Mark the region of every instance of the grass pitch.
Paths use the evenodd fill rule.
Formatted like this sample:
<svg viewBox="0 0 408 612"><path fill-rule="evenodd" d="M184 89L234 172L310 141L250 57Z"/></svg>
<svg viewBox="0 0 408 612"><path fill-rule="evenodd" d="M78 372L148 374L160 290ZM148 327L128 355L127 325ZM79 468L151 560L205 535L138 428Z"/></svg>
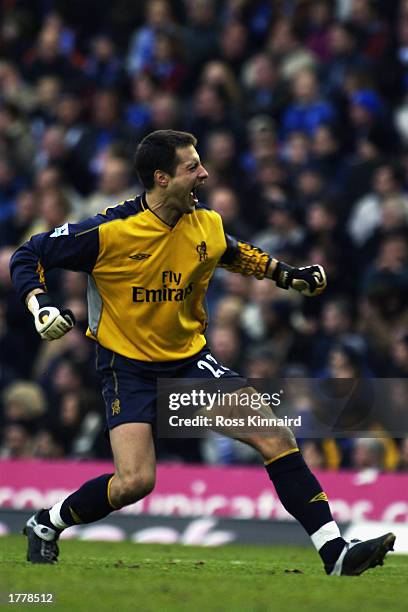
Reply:
<svg viewBox="0 0 408 612"><path fill-rule="evenodd" d="M127 542L113 543L68 540L61 543L61 561L55 566L28 565L25 561L25 539L21 536L0 537L0 581L1 605L6 603L8 593L53 593L55 604L6 604L3 609L47 608L60 611L124 612L137 610L143 612L235 612L240 611L263 612L267 611L288 612L348 612L352 610L399 612L407 610L408 592L408 557L389 554L384 567L376 568L359 577L328 578L324 575L318 555L311 549L288 547L247 547L233 545L216 548L205 548L174 545L144 545Z"/></svg>

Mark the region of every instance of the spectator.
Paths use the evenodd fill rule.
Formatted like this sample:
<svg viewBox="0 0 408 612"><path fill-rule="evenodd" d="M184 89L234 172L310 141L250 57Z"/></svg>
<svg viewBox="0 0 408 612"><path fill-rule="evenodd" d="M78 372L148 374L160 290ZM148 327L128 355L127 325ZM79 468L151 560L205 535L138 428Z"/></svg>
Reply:
<svg viewBox="0 0 408 612"><path fill-rule="evenodd" d="M311 158L311 143L310 139L306 133L301 131L293 131L287 137L283 151L284 158L289 167L289 171L292 179L296 180L298 172L303 169L306 168Z"/></svg>
<svg viewBox="0 0 408 612"><path fill-rule="evenodd" d="M64 224L68 219L70 214L71 208L70 202L66 198L62 192L57 189L51 188L41 193L38 198L38 207L39 217L28 230L26 235L22 240L27 240L34 234L42 232L50 231Z"/></svg>
<svg viewBox="0 0 408 612"><path fill-rule="evenodd" d="M303 46L292 22L288 19L284 17L275 21L271 29L269 38L267 43L266 50L271 53L272 57L278 64L281 77L286 80L292 80L298 72L307 69L314 69L316 66L316 56Z"/></svg>
<svg viewBox="0 0 408 612"><path fill-rule="evenodd" d="M233 186L238 184L240 177L240 170L239 166L237 144L233 134L228 130L219 129L210 132L205 143L205 165L210 175L205 185L205 190L208 191L213 187L222 183Z"/></svg>
<svg viewBox="0 0 408 612"><path fill-rule="evenodd" d="M151 109L157 90L157 85L153 77L144 72L133 76L131 80L131 94L132 100L126 109L125 122L140 133L144 130L151 120Z"/></svg>
<svg viewBox="0 0 408 612"><path fill-rule="evenodd" d="M391 350L391 363L388 372L388 376L391 378L408 378L408 333L399 333L395 339L394 343Z"/></svg>
<svg viewBox="0 0 408 612"><path fill-rule="evenodd" d="M301 447L302 451L305 461L311 470L320 470L326 468L326 459L322 450L317 442L312 440L307 440L302 443Z"/></svg>
<svg viewBox="0 0 408 612"><path fill-rule="evenodd" d="M25 307L17 297L13 289L8 269L11 256L15 248L7 246L0 249L0 379L0 388L16 379L22 379L30 377L40 340L33 327L31 317L27 312Z"/></svg>
<svg viewBox="0 0 408 612"><path fill-rule="evenodd" d="M217 326L222 327L230 327L235 328L236 331L239 331L239 324L244 304L242 298L235 296L226 296L218 301L217 305L215 308L214 321Z"/></svg>
<svg viewBox="0 0 408 612"><path fill-rule="evenodd" d="M102 170L104 160L110 147L114 144L118 143L125 148L129 145L133 135L132 131L122 122L119 96L116 91L109 89L96 90L92 105L92 122L89 128L85 131L72 151L73 163L73 181L75 186L81 194L87 195L92 191Z"/></svg>
<svg viewBox="0 0 408 612"><path fill-rule="evenodd" d="M381 147L384 152L394 152L399 146L399 137L391 125L386 120L386 109L381 99L377 93L370 89L359 89L351 94L349 108L349 118L353 131L354 143L370 134L374 132L378 141L381 143Z"/></svg>
<svg viewBox="0 0 408 612"><path fill-rule="evenodd" d="M195 93L195 97L193 103L193 113L189 129L200 138L204 143L206 134L212 131L219 130L223 130L230 131L238 142L242 133L241 124L229 107L228 102L228 98L224 86L214 86L203 84L198 87Z"/></svg>
<svg viewBox="0 0 408 612"><path fill-rule="evenodd" d="M98 181L98 189L88 197L83 212L83 217L88 217L104 211L107 207L126 200L133 199L139 188L132 182L132 178L130 162L126 159L117 157L110 157L105 160L103 169Z"/></svg>
<svg viewBox="0 0 408 612"><path fill-rule="evenodd" d="M174 94L168 93L158 93L152 98L151 109L150 122L146 127L145 132L147 133L151 131L162 129L179 129L183 126L182 113L182 107L180 102Z"/></svg>
<svg viewBox="0 0 408 612"><path fill-rule="evenodd" d="M372 0L353 0L351 7L350 21L356 29L359 41L363 54L370 59L378 61L386 50L388 34L386 26L379 17Z"/></svg>
<svg viewBox="0 0 408 612"><path fill-rule="evenodd" d="M55 112L56 119L58 123L64 130L64 142L69 150L75 147L82 135L85 129L84 122L84 103L79 93L73 89L64 89L61 93L56 103Z"/></svg>
<svg viewBox="0 0 408 612"><path fill-rule="evenodd" d="M268 380L270 381L279 378L282 374L282 360L272 346L266 346L265 344L251 350L248 355L246 367L246 373L249 378L256 378Z"/></svg>
<svg viewBox="0 0 408 612"><path fill-rule="evenodd" d="M59 44L59 48L62 54L70 58L74 61L80 62L81 59L75 48L76 44L76 32L65 24L62 15L56 11L50 11L45 15L43 23L44 30L55 32L58 37Z"/></svg>
<svg viewBox="0 0 408 612"><path fill-rule="evenodd" d="M62 89L62 83L61 79L54 75L47 75L38 79L35 89L36 101L36 105L32 114L32 131L35 139L38 143L43 136L46 129L54 125L57 105Z"/></svg>
<svg viewBox="0 0 408 612"><path fill-rule="evenodd" d="M32 436L30 435L29 426L18 423L11 423L4 426L3 435L0 445L0 459L26 459L32 457Z"/></svg>
<svg viewBox="0 0 408 612"><path fill-rule="evenodd" d="M341 343L333 345L328 352L326 368L320 374L321 377L326 378L353 379L369 375L370 373L365 365L362 351L356 348L347 342L344 341Z"/></svg>
<svg viewBox="0 0 408 612"><path fill-rule="evenodd" d="M22 237L27 234L37 215L37 205L34 192L27 189L19 192L14 209L10 217L0 222L0 248L6 246L15 246L21 243Z"/></svg>
<svg viewBox="0 0 408 612"><path fill-rule="evenodd" d="M362 71L370 69L370 64L367 58L363 57L358 48L358 35L354 26L348 22L334 22L331 26L328 35L328 41L330 58L327 63L323 66L323 76L324 90L327 96L341 96L343 85L347 75L354 71Z"/></svg>
<svg viewBox="0 0 408 612"><path fill-rule="evenodd" d="M45 128L41 139L41 143L37 150L37 154L34 159L34 166L37 171L52 165L63 168L69 168L69 151L64 137L65 135L63 127L57 124L53 124Z"/></svg>
<svg viewBox="0 0 408 612"><path fill-rule="evenodd" d="M0 104L0 139L4 141L9 151L9 155L15 164L19 174L26 174L34 154L34 144L32 136L30 133L29 125L24 119L23 115L16 106L10 103Z"/></svg>
<svg viewBox="0 0 408 612"><path fill-rule="evenodd" d="M187 69L184 60L184 56L186 52L182 44L179 34L172 32L167 29L163 29L156 32L152 59L145 68L145 72L153 78L158 83L158 87L162 90L174 93L181 91L184 85L187 74Z"/></svg>
<svg viewBox="0 0 408 612"><path fill-rule="evenodd" d="M7 11L2 11L2 20L0 34L0 45L2 56L6 59L12 62L17 62L21 60L28 48L30 43L30 27L26 20L21 18L20 12L12 9Z"/></svg>
<svg viewBox="0 0 408 612"><path fill-rule="evenodd" d="M114 42L108 34L101 33L91 41L91 49L85 60L82 72L94 88L117 88L120 90L124 85L125 76L122 67L122 62L116 51Z"/></svg>
<svg viewBox="0 0 408 612"><path fill-rule="evenodd" d="M65 454L72 457L92 457L96 452L103 453L103 409L100 403L92 392L79 392L69 391L62 396L59 406L59 412L54 416L53 423L54 434L59 443L62 447Z"/></svg>
<svg viewBox="0 0 408 612"><path fill-rule="evenodd" d="M320 97L319 84L316 76L314 72L310 70L303 70L297 72L292 81L292 104L288 106L286 111L283 116L282 137L284 138L291 132L298 131L313 135L318 127L323 124L333 123L335 119L335 111L331 104Z"/></svg>
<svg viewBox="0 0 408 612"><path fill-rule="evenodd" d="M215 56L218 37L218 27L216 17L216 9L214 0L184 0L186 12L186 23L183 28L183 35L184 45L188 52L187 60L191 77L199 73L204 64Z"/></svg>
<svg viewBox="0 0 408 612"><path fill-rule="evenodd" d="M328 0L317 0L311 4L308 16L307 31L305 42L306 46L318 57L320 61L325 62L330 57L329 44L329 31L333 15L333 8L331 4Z"/></svg>
<svg viewBox="0 0 408 612"><path fill-rule="evenodd" d="M279 119L281 115L288 97L286 86L283 84L279 77L279 72L276 65L267 53L260 53L251 56L244 66L241 75L241 80L245 88L245 104L246 114L249 116L266 113L275 119Z"/></svg>
<svg viewBox="0 0 408 612"><path fill-rule="evenodd" d="M305 236L304 231L299 224L296 219L293 208L283 197L270 200L267 204L268 208L267 223L267 228L262 232L254 236L253 241L260 248L274 254L281 253L288 250L291 251L296 250L303 242Z"/></svg>
<svg viewBox="0 0 408 612"><path fill-rule="evenodd" d="M370 469L382 470L384 467L384 447L379 440L372 438L360 438L355 440L352 455L352 468L359 470Z"/></svg>
<svg viewBox="0 0 408 612"><path fill-rule="evenodd" d="M229 105L235 108L239 107L241 95L240 89L238 85L238 81L230 67L225 63L215 60L213 60L205 64L201 77L200 82L207 85L222 88L225 93Z"/></svg>
<svg viewBox="0 0 408 612"><path fill-rule="evenodd" d="M2 396L5 422L23 422L35 429L36 425L40 422L40 418L44 415L47 409L46 399L43 391L39 385L33 382L27 382L18 380L4 388Z"/></svg>
<svg viewBox="0 0 408 612"><path fill-rule="evenodd" d="M130 42L127 63L129 74L134 75L143 71L153 60L157 31L164 28L170 28L174 27L174 21L171 12L171 4L166 0L152 0L146 4L146 9L145 24L135 32Z"/></svg>
<svg viewBox="0 0 408 612"><path fill-rule="evenodd" d="M248 48L248 29L243 23L237 20L232 20L225 23L218 39L219 53L220 59L228 65L237 77L239 75L243 61L245 60Z"/></svg>
<svg viewBox="0 0 408 612"><path fill-rule="evenodd" d="M267 334L266 324L262 315L264 311L268 309L273 299L277 297L277 293L271 284L264 281L260 281L255 283L250 282L248 291L251 299L246 306L243 312L242 319L242 326L243 330L250 342L254 343L263 341Z"/></svg>
<svg viewBox="0 0 408 612"><path fill-rule="evenodd" d="M67 83L74 83L80 76L78 71L72 60L63 55L60 48L59 31L52 27L44 27L40 32L35 46L27 53L24 63L25 64L24 71L29 82L36 83L40 78L51 75L61 78Z"/></svg>
<svg viewBox="0 0 408 612"><path fill-rule="evenodd" d="M258 165L255 177L254 186L262 199L263 221L267 212L265 209L266 208L265 203L279 201L286 201L286 196L285 187L287 183L287 170L284 164L277 160L273 159L264 159Z"/></svg>
<svg viewBox="0 0 408 612"><path fill-rule="evenodd" d="M346 170L345 164L342 158L341 143L332 126L322 124L315 131L312 141L312 151L314 166L327 180L327 188L330 195L337 195L342 192Z"/></svg>
<svg viewBox="0 0 408 612"><path fill-rule="evenodd" d="M400 449L400 460L398 464L398 468L397 469L402 472L404 472L408 471L408 437L404 437L402 441Z"/></svg>
<svg viewBox="0 0 408 612"><path fill-rule="evenodd" d="M30 113L35 106L36 100L35 94L32 86L27 83L23 78L21 73L15 64L2 60L0 63L0 82L2 95L2 99L7 103L13 105L18 109L25 113Z"/></svg>
<svg viewBox="0 0 408 612"><path fill-rule="evenodd" d="M38 200L44 192L59 191L69 203L72 214L72 218L79 219L83 214L84 200L69 180L69 172L65 175L59 162L48 165L38 170L35 177L35 197L36 210L38 207Z"/></svg>
<svg viewBox="0 0 408 612"><path fill-rule="evenodd" d="M239 370L241 362L240 340L237 331L232 327L221 327L213 326L210 333L209 340L214 356L227 367L233 370Z"/></svg>
<svg viewBox="0 0 408 612"><path fill-rule="evenodd" d="M12 214L19 191L24 187L24 179L17 175L15 166L13 165L12 160L5 157L0 157L0 221L8 219Z"/></svg>
<svg viewBox="0 0 408 612"><path fill-rule="evenodd" d="M326 192L326 178L312 163L300 170L294 189L294 197L296 204L296 208L304 215L311 204L316 201L324 199Z"/></svg>
<svg viewBox="0 0 408 612"><path fill-rule="evenodd" d="M247 236L247 230L245 226L240 220L240 209L239 200L236 192L231 188L221 185L211 190L208 195L208 203L211 208L219 213L222 217L225 230L227 233L243 239Z"/></svg>
<svg viewBox="0 0 408 612"><path fill-rule="evenodd" d="M381 143L374 132L370 131L367 135L362 135L360 139L356 141L356 150L353 155L344 160L345 172L343 186L341 193L342 201L342 212L341 217L343 221L348 218L354 203L370 191L374 175L379 166L384 162L381 153Z"/></svg>
<svg viewBox="0 0 408 612"><path fill-rule="evenodd" d="M57 442L50 431L46 429L42 429L37 432L33 439L32 444L32 456L36 458L43 459L55 459L63 457L63 449Z"/></svg>
<svg viewBox="0 0 408 612"><path fill-rule="evenodd" d="M408 244L407 237L404 232L399 231L395 231L384 237L380 244L378 256L371 267L367 270L362 282L362 288L380 308L381 311L389 321L401 314L403 306L404 295L407 288L408 278Z"/></svg>
<svg viewBox="0 0 408 612"><path fill-rule="evenodd" d="M365 344L363 339L353 330L353 314L350 300L344 297L338 297L326 302L322 308L321 319L321 327L314 342L310 357L310 364L315 374L323 368L328 358L330 351L340 344L344 344L350 347L354 347L361 352L365 350Z"/></svg>
<svg viewBox="0 0 408 612"><path fill-rule="evenodd" d="M402 186L402 178L400 170L391 164L384 164L377 169L373 177L372 192L365 195L360 201L356 202L351 213L349 221L349 232L356 246L362 247L381 222L381 209L385 198L392 197L400 197L403 201L404 197Z"/></svg>
<svg viewBox="0 0 408 612"><path fill-rule="evenodd" d="M264 162L276 162L278 158L278 141L274 122L269 116L260 114L253 117L249 120L247 128L247 136L249 143L249 148L242 156L241 164L246 173L250 176L259 169L260 164Z"/></svg>

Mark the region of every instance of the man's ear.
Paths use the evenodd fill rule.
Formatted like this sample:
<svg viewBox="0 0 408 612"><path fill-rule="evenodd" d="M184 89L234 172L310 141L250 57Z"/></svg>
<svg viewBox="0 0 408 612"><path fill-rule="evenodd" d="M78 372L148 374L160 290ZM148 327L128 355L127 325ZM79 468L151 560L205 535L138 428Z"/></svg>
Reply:
<svg viewBox="0 0 408 612"><path fill-rule="evenodd" d="M156 170L154 174L155 183L161 187L165 188L168 184L170 178L168 174L161 170Z"/></svg>

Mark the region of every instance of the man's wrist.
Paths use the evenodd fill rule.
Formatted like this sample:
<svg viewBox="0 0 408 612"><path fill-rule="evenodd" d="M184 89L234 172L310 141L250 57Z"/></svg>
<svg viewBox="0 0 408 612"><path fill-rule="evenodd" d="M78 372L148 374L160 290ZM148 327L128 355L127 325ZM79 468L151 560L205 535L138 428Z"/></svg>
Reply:
<svg viewBox="0 0 408 612"><path fill-rule="evenodd" d="M280 288L287 290L290 288L291 276L292 271L293 272L294 268L286 263L275 260L276 262L271 278L275 281L277 286Z"/></svg>
<svg viewBox="0 0 408 612"><path fill-rule="evenodd" d="M26 299L26 303L28 308L33 315L37 313L39 309L44 307L51 306L52 302L48 294L41 290L34 290L28 294Z"/></svg>
<svg viewBox="0 0 408 612"><path fill-rule="evenodd" d="M276 269L278 263L279 263L277 259L270 258L266 268L265 274L265 278L273 279L273 276Z"/></svg>
<svg viewBox="0 0 408 612"><path fill-rule="evenodd" d="M27 294L25 298L25 303L28 308L28 303L32 296L37 295L44 293L45 293L44 289L43 289L39 287L35 288L29 292Z"/></svg>

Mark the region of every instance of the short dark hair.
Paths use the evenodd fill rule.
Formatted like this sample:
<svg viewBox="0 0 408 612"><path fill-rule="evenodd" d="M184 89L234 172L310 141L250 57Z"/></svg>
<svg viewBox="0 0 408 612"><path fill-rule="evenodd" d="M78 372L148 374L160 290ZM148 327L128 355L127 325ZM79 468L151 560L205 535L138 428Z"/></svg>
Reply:
<svg viewBox="0 0 408 612"><path fill-rule="evenodd" d="M143 186L148 190L154 188L154 174L156 170L162 170L172 176L178 163L176 149L192 145L196 146L197 140L193 134L186 132L171 130L158 130L149 134L141 141L137 147L134 162L136 172Z"/></svg>

